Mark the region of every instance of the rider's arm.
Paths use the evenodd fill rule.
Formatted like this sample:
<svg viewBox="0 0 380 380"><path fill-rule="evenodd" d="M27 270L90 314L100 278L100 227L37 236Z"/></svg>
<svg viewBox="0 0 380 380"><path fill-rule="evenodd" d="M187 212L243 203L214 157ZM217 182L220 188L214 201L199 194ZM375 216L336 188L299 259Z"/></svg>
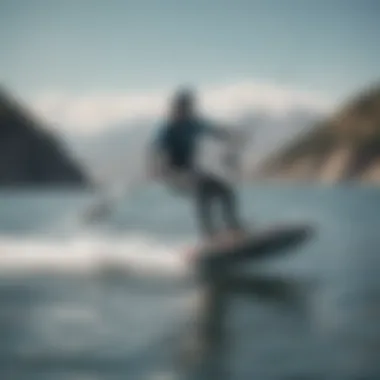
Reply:
<svg viewBox="0 0 380 380"><path fill-rule="evenodd" d="M201 123L201 128L207 133L213 135L213 136L222 140L230 140L236 137L236 135L231 128L228 128L227 126L207 120L202 120Z"/></svg>

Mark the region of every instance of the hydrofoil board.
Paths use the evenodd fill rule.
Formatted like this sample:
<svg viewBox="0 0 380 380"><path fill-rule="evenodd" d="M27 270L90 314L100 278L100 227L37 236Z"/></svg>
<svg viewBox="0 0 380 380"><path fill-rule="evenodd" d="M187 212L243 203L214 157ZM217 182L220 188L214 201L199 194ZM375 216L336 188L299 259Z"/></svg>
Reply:
<svg viewBox="0 0 380 380"><path fill-rule="evenodd" d="M301 223L303 224L291 224L273 225L269 227L258 229L248 234L240 241L226 245L221 244L210 247L200 247L192 254L197 264L205 264L213 266L231 266L243 263L248 260L258 260L286 254L293 253L295 249L309 241L315 234L315 229L309 224Z"/></svg>

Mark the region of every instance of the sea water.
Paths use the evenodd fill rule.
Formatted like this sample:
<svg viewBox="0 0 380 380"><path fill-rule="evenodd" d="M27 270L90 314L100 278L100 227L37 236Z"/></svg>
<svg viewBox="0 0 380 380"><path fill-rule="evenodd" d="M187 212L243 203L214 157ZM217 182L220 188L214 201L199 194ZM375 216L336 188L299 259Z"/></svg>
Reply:
<svg viewBox="0 0 380 380"><path fill-rule="evenodd" d="M10 379L174 379L175 357L194 291L193 277L183 257L183 252L197 240L195 214L191 201L157 186L141 189L116 203L111 214L98 223L91 225L83 223L82 214L97 194L71 191L1 191L0 198L0 378ZM302 312L293 304L269 302L264 298L235 296L230 299L226 327L229 338L228 353L220 362L222 369L217 378L248 379L380 379L380 276L380 192L376 187L350 185L329 187L305 185L244 185L239 192L242 216L252 229L276 223L301 222L313 223L317 231L315 238L292 254L263 263L252 268L265 276L281 276L303 294Z"/></svg>

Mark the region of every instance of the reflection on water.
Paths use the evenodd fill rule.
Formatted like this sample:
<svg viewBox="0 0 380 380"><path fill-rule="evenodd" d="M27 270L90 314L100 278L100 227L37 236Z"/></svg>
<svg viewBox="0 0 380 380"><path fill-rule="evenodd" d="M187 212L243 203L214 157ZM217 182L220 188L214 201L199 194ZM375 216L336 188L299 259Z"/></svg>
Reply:
<svg viewBox="0 0 380 380"><path fill-rule="evenodd" d="M149 287L135 292L128 282L75 277L39 277L35 278L4 279L1 284L0 301L1 367L2 378L60 378L68 379L88 378L92 379L119 378L137 379L160 378L150 376L172 372L178 363L178 352L185 338L192 315L189 310L194 294L183 290L166 292L167 286L159 294L156 283L151 295ZM268 292L268 284L256 285L258 289L264 289L264 295L253 291L253 298L243 294L228 299L228 310L225 323L226 346L217 361L207 363L209 367L200 367L204 373L221 376L220 370L226 378L232 373L234 379L246 379L256 377L263 379L304 378L335 378L350 379L352 375L375 375L378 370L379 346L378 306L379 302L378 294L353 293L342 295L336 301L336 316L331 304L324 316L317 300L318 290L313 286L310 292L291 281L279 287L279 283L271 285L272 293Z"/></svg>

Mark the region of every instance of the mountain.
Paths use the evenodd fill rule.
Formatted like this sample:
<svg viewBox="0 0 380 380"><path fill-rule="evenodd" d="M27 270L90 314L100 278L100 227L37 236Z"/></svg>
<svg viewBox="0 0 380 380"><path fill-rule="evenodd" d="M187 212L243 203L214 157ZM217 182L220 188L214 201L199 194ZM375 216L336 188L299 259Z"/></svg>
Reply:
<svg viewBox="0 0 380 380"><path fill-rule="evenodd" d="M0 186L49 186L53 185L72 186L88 186L89 182L83 171L74 160L70 158L59 139L51 134L30 112L17 101L4 89L0 87Z"/></svg>
<svg viewBox="0 0 380 380"><path fill-rule="evenodd" d="M291 143L287 144L265 161L255 173L255 176L263 178L280 178L324 181L328 182L361 181L380 182L380 84L362 92L348 100L335 114L294 139Z"/></svg>

